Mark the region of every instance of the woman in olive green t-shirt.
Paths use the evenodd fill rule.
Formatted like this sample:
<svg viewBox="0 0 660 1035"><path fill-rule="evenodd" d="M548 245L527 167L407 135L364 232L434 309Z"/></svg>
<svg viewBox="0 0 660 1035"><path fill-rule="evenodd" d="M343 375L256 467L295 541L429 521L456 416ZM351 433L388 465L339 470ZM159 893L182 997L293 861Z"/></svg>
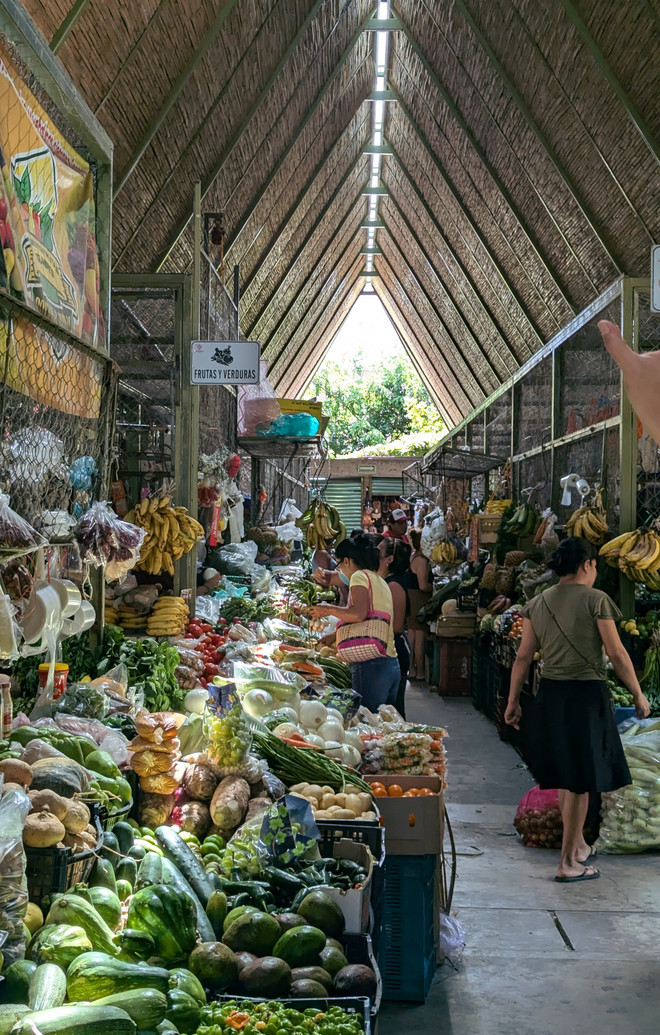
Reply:
<svg viewBox="0 0 660 1035"><path fill-rule="evenodd" d="M563 825L561 857L555 880L565 882L596 879L600 871L586 864L593 853L584 838L583 829L591 793L613 791L632 782L606 688L606 652L616 672L633 695L638 716L647 716L651 708L642 692L631 661L619 638L616 621L622 616L607 594L593 588L597 572L597 550L589 541L579 538L564 539L548 564L560 577L559 583L528 603L522 612L524 620L521 644L513 667L505 721L517 728L521 716L520 695L536 650L542 650L543 670L528 730L528 748L531 771L542 789L558 789Z"/></svg>

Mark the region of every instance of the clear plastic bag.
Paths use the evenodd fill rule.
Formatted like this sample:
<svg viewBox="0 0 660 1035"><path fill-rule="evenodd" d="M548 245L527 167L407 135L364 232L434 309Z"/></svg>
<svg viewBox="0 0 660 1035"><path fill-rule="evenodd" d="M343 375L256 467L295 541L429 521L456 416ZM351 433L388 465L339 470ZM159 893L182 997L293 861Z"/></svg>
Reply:
<svg viewBox="0 0 660 1035"><path fill-rule="evenodd" d="M33 527L12 509L9 504L9 498L5 493L0 493L0 555L4 558L33 551L47 542Z"/></svg>
<svg viewBox="0 0 660 1035"><path fill-rule="evenodd" d="M105 502L95 502L79 520L74 533L75 538L78 543L82 561L98 566L106 566L106 578L121 580L137 562L141 545L145 536L145 530L120 519Z"/></svg>
<svg viewBox="0 0 660 1035"><path fill-rule="evenodd" d="M4 777L0 774L0 872L2 876L0 883L0 931L6 932L7 937L2 949L5 967L23 958L25 953L24 919L29 898L25 870L25 859L22 837L23 826L30 809L30 800L23 791L10 790L2 794Z"/></svg>
<svg viewBox="0 0 660 1035"><path fill-rule="evenodd" d="M441 911L439 918L439 945L440 949L445 956L451 957L461 952L465 946L465 935L461 925L457 918Z"/></svg>
<svg viewBox="0 0 660 1035"><path fill-rule="evenodd" d="M638 721L621 738L633 783L617 791L603 794L600 831L596 847L604 853L617 854L635 853L660 848L660 730L652 727L659 725L657 720L649 720L645 728Z"/></svg>
<svg viewBox="0 0 660 1035"><path fill-rule="evenodd" d="M520 802L514 820L514 826L522 837L524 845L529 846L555 849L561 847L563 828L557 790L541 790L538 786L527 791Z"/></svg>
<svg viewBox="0 0 660 1035"><path fill-rule="evenodd" d="M223 601L226 597L223 598L207 595L195 597L195 613L196 617L201 618L205 621L215 626L218 622Z"/></svg>
<svg viewBox="0 0 660 1035"><path fill-rule="evenodd" d="M210 760L227 772L237 772L244 764L250 750L252 738L246 715L243 710L235 683L227 683L221 686L209 685L209 697L205 714L205 731L209 742L208 753Z"/></svg>

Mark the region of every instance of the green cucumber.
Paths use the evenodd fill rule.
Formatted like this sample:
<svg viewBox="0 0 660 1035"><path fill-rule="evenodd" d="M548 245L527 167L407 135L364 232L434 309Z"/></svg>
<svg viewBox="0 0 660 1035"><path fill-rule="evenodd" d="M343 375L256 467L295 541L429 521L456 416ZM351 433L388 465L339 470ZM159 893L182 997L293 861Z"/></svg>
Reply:
<svg viewBox="0 0 660 1035"><path fill-rule="evenodd" d="M138 869L136 860L128 857L123 857L118 863L115 869L115 873L117 880L127 880L134 889L136 881Z"/></svg>
<svg viewBox="0 0 660 1035"><path fill-rule="evenodd" d="M67 986L65 973L60 967L52 963L43 963L36 968L29 981L28 998L28 1005L32 1011L41 1011L61 1006L65 1002Z"/></svg>
<svg viewBox="0 0 660 1035"><path fill-rule="evenodd" d="M134 889L138 891L145 887L163 883L162 872L163 857L155 853L147 853L141 862L138 871Z"/></svg>
<svg viewBox="0 0 660 1035"><path fill-rule="evenodd" d="M119 843L116 837L112 831L105 831L103 835L103 844L100 853L102 858L108 859L114 866L120 855Z"/></svg>
<svg viewBox="0 0 660 1035"><path fill-rule="evenodd" d="M140 863L147 853L147 849L143 846L136 843L129 849L127 854L129 858L133 858Z"/></svg>
<svg viewBox="0 0 660 1035"><path fill-rule="evenodd" d="M0 1005L0 1035L9 1035L16 1024L32 1012L28 1006L24 1004L13 1004Z"/></svg>
<svg viewBox="0 0 660 1035"><path fill-rule="evenodd" d="M121 903L126 901L133 893L133 888L128 880L120 879L117 883L117 895Z"/></svg>
<svg viewBox="0 0 660 1035"><path fill-rule="evenodd" d="M172 861L165 857L161 861L162 883L181 891L192 900L196 914L196 928L202 942L212 941L216 939L213 927L197 895L191 886Z"/></svg>
<svg viewBox="0 0 660 1035"><path fill-rule="evenodd" d="M126 822L119 821L112 827L112 832L118 840L121 853L127 855L130 848L135 844L135 832L132 826Z"/></svg>
<svg viewBox="0 0 660 1035"><path fill-rule="evenodd" d="M210 922L217 939L221 939L223 932L223 925L228 912L227 895L222 891L214 890L211 894L207 903L206 910L206 914Z"/></svg>
<svg viewBox="0 0 660 1035"><path fill-rule="evenodd" d="M93 1004L82 1005L74 1004L52 1009L28 1013L21 1018L21 1022L12 1029L13 1035L33 1035L37 1032L41 1035L135 1035L136 1029L135 1023L125 1011L113 1006L97 1007Z"/></svg>
<svg viewBox="0 0 660 1035"><path fill-rule="evenodd" d="M33 973L37 970L37 965L34 961L22 959L11 964L4 973L4 981L0 981L0 995L3 1003L20 1004L28 1004L28 997L29 983Z"/></svg>
<svg viewBox="0 0 660 1035"><path fill-rule="evenodd" d="M205 871L201 862L187 845L171 827L161 826L156 829L156 838L166 857L176 866L180 873L193 889L204 908L214 887Z"/></svg>
<svg viewBox="0 0 660 1035"><path fill-rule="evenodd" d="M164 1019L168 1009L168 1001L166 995L154 988L141 988L112 994L95 1001L95 1006L113 1006L124 1010L135 1023L139 1031L152 1030L158 1026Z"/></svg>

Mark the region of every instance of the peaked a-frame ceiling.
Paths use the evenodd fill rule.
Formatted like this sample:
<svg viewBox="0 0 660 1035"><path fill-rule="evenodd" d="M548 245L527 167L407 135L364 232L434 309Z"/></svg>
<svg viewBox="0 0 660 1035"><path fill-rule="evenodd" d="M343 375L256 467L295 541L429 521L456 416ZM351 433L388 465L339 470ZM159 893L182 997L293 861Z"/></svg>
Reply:
<svg viewBox="0 0 660 1035"><path fill-rule="evenodd" d="M619 275L647 275L650 244L660 239L659 175L660 171L660 8L657 0L397 0L143 0L99 4L91 0L25 0L25 5L115 143L114 270L123 272L184 271L192 269L192 183L202 180L204 211L224 213L226 264L240 266L242 332L261 341L271 380L281 394L299 394L321 361L338 328L366 284L378 293L439 410L450 424L464 416Z"/></svg>

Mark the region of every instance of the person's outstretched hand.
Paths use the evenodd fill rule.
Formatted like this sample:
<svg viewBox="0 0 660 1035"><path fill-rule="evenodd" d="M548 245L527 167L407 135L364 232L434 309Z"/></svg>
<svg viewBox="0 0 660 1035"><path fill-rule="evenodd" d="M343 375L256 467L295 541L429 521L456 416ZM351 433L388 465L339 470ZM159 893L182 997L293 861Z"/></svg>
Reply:
<svg viewBox="0 0 660 1035"><path fill-rule="evenodd" d="M603 320L598 323L605 347L623 373L626 391L633 407L643 424L645 432L649 433L656 442L660 443L660 350L643 354L634 352L624 340L617 325L609 321Z"/></svg>

